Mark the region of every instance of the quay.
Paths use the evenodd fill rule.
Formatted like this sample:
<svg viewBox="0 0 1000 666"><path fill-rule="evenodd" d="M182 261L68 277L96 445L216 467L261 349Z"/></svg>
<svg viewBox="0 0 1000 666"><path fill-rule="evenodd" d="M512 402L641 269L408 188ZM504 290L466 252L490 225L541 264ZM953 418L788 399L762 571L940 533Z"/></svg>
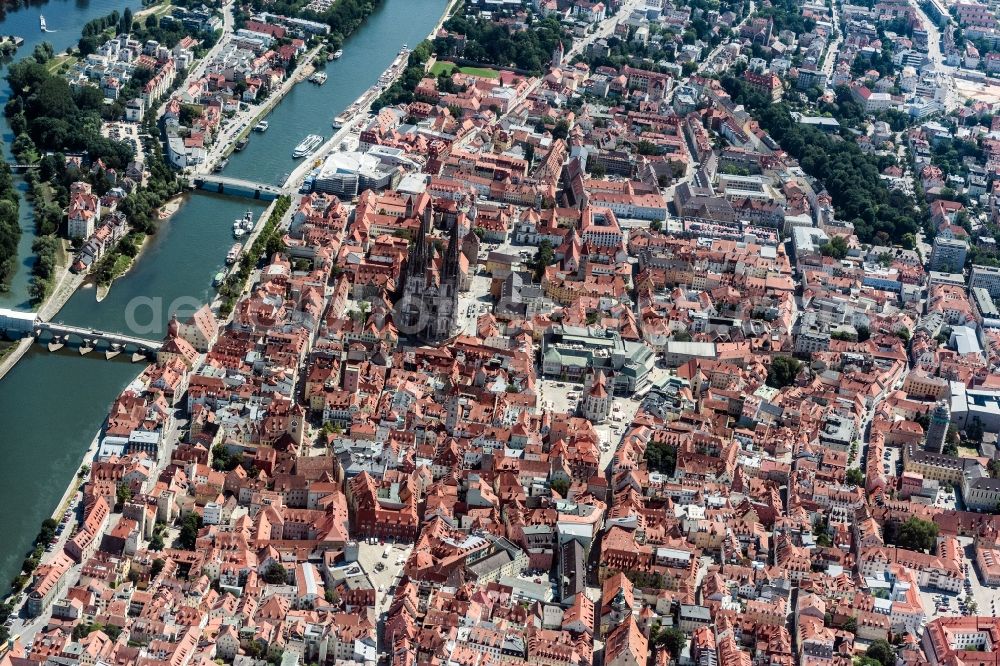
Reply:
<svg viewBox="0 0 1000 666"><path fill-rule="evenodd" d="M241 140L248 137L259 122L267 117L281 102L294 86L308 78L315 70L312 62L323 46L318 45L304 55L298 69L287 78L276 91L265 100L254 108L245 122L238 124L234 122L229 128L236 126L235 134L230 136L231 129L225 129L216 144L203 164L196 171L206 170L211 171L216 165L230 157L235 151L235 145Z"/></svg>
<svg viewBox="0 0 1000 666"><path fill-rule="evenodd" d="M337 148L344 138L355 131L367 119L371 106L381 93L398 79L406 69L410 50L404 48L382 74L377 83L367 89L335 119L342 124L330 139L320 146L311 157L296 167L287 177L284 184L285 190L292 190L313 168L316 161L325 159L329 153ZM442 17L447 17L448 12L447 8ZM443 24L444 18L438 24Z"/></svg>

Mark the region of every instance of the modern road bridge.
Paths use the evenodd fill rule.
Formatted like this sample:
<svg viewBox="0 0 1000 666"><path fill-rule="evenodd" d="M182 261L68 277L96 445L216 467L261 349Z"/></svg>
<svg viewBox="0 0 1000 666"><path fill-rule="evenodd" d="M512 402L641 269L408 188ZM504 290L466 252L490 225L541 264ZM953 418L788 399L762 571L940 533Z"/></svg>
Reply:
<svg viewBox="0 0 1000 666"><path fill-rule="evenodd" d="M269 201L276 199L283 193L282 188L274 185L213 174L199 174L191 177L192 186L206 191L223 194L247 197L260 200Z"/></svg>

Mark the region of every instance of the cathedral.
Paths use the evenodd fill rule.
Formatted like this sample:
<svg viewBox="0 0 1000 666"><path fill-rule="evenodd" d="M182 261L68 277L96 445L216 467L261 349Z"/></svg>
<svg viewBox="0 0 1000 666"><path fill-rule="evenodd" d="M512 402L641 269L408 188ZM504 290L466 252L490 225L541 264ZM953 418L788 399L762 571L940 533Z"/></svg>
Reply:
<svg viewBox="0 0 1000 666"><path fill-rule="evenodd" d="M399 330L415 337L428 344L439 345L453 338L458 332L458 299L460 284L460 252L459 225L453 223L445 253L441 257L427 232L431 224L431 216L426 213L418 229L417 237L411 246L403 279L402 297L397 304ZM431 210L428 204L427 213Z"/></svg>

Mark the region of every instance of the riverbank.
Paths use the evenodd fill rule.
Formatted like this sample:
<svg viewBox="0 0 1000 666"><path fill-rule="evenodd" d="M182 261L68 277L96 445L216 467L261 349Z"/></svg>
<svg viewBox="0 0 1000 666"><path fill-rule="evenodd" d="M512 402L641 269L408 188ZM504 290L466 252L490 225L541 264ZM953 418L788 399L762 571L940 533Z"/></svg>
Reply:
<svg viewBox="0 0 1000 666"><path fill-rule="evenodd" d="M169 199L162 205L157 214L159 220L164 221L172 217L180 209L183 204L184 194L180 193Z"/></svg>
<svg viewBox="0 0 1000 666"><path fill-rule="evenodd" d="M262 230L273 210L277 199L275 199L264 211L260 216L249 234L243 242L243 248L241 256L252 251L252 245ZM222 306L226 301L221 292L221 284L209 304L209 306L221 327L227 326L233 317L233 309L226 313L222 312ZM227 270L227 278L239 269L239 261L238 263ZM240 294L241 298L246 288L246 284Z"/></svg>
<svg viewBox="0 0 1000 666"><path fill-rule="evenodd" d="M10 371L30 348L34 341L32 338L24 338L17 341L15 347L6 353L2 360L0 360L0 381Z"/></svg>
<svg viewBox="0 0 1000 666"><path fill-rule="evenodd" d="M127 275L137 263L151 241L153 234L144 234L143 239L137 250L135 255L131 259L128 265L120 273L113 275L110 281L105 285L95 284L96 288L96 299L98 303L102 302L110 292L111 288L115 281ZM177 212L182 204L179 202L173 212ZM170 217L166 218L159 218L161 224ZM181 199L184 195L177 195Z"/></svg>
<svg viewBox="0 0 1000 666"><path fill-rule="evenodd" d="M59 311L83 283L85 276L72 273L68 267L62 267L55 287L37 311L37 318L48 321L59 312ZM27 337L17 341L16 347L7 353L0 362L0 379L1 381L31 347L35 342L33 337Z"/></svg>
<svg viewBox="0 0 1000 666"><path fill-rule="evenodd" d="M354 115L310 156L291 171L283 184L284 188L294 188L314 167L315 161L323 159L340 144L342 140L352 133L368 118L373 104L379 97L380 91L376 95L371 88L364 90L351 104L346 106L344 110L357 107ZM451 16L454 10L463 5L463 0L449 0L434 27L429 31L427 39L432 39L438 31ZM391 78L387 79L384 89L389 88L406 70L405 61L394 73L392 62L383 74L392 72Z"/></svg>
<svg viewBox="0 0 1000 666"><path fill-rule="evenodd" d="M286 79L276 91L260 104L239 112L227 123L226 127L222 129L200 168L193 169L194 173L211 173L216 165L233 155L236 143L250 134L258 123L267 117L292 89L296 85L304 81L316 70L312 63L318 52L326 46L321 43L302 56L302 60L295 70Z"/></svg>
<svg viewBox="0 0 1000 666"><path fill-rule="evenodd" d="M39 30L39 5L23 3L16 6L8 6L8 11L0 17L0 31L5 35L19 35L25 40L17 53L30 56L35 46L48 41L56 54L64 54L67 48L77 48L82 26L94 19L108 15L113 9L122 12L126 7L136 11L141 8L140 0L90 0L77 3L61 2L57 11L42 10L48 17L49 27L56 32L43 32ZM11 279L10 291L0 294L0 306L22 310L31 307L31 268L36 254L30 248L37 237L32 207L25 197L26 187L23 173L17 173L14 178L20 192L21 221L22 238L16 250L17 272ZM10 119L5 116L0 121L7 139L4 146L4 156L8 161L13 162L11 151L15 134L10 127ZM16 59L0 62L0 95L6 102L13 96L5 77L7 67Z"/></svg>

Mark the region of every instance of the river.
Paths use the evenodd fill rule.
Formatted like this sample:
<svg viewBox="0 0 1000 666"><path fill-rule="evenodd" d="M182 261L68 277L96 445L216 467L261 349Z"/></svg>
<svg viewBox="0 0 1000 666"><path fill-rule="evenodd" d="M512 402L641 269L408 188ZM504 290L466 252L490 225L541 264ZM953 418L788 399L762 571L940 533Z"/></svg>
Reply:
<svg viewBox="0 0 1000 666"><path fill-rule="evenodd" d="M431 31L447 4L445 0L386 0L369 18L365 26L343 46L344 54L340 59L324 64L329 78L322 86L307 82L294 87L269 117L269 129L264 133L251 133L249 145L241 152L232 154L225 175L273 184L302 162L291 157L292 148L307 135L313 133L328 139L333 135L332 120L378 80L379 75L392 63L403 43L413 47Z"/></svg>
<svg viewBox="0 0 1000 666"><path fill-rule="evenodd" d="M0 551L0 587L16 573L41 521L53 511L117 394L134 378L141 368L122 356L107 362L99 350L83 358L72 348L53 354L37 344L0 383L0 415L5 441L0 472L0 534L5 535ZM173 308L185 310L210 298L212 275L221 268L232 241L231 222L249 207L259 215L264 206L261 202L198 193L189 195L178 212L153 237L132 270L115 282L107 298L97 304L93 288L81 290L70 299L54 320L107 330L127 330L145 337L161 337ZM329 79L322 87L305 81L294 88L269 116L270 131L252 136L249 146L231 159L225 175L272 182L295 167L290 150L309 132L331 136L331 120L377 79L405 43L413 46L431 32L448 0L386 0L345 45L342 59L326 64ZM108 0L70 2L57 0L42 7L50 27L60 31L45 36L60 51L77 41L79 27L89 19L139 4ZM28 55L39 37L37 7L9 12L0 25L0 34L16 33L27 39L19 54ZM11 293L0 299L0 307L23 307L31 259L24 259ZM26 221L21 257L30 255L30 221ZM5 101L10 91L2 89L0 100ZM22 204L27 218L29 206Z"/></svg>

